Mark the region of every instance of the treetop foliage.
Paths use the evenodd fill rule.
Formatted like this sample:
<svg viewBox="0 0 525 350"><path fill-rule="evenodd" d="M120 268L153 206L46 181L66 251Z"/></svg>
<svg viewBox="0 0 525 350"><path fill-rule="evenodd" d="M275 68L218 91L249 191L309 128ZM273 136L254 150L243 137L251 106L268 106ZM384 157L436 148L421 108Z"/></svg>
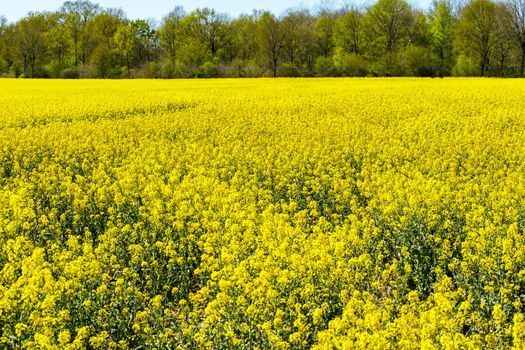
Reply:
<svg viewBox="0 0 525 350"><path fill-rule="evenodd" d="M217 77L306 76L523 76L525 63L525 0L509 0L497 2L490 0L435 0L427 12L413 8L406 0L378 0L365 9L351 5L339 9L326 3L314 12L301 8L291 9L280 15L263 10L234 17L210 8L199 8L189 13L178 5L158 23L149 19L129 19L122 10L103 7L87 0L66 1L56 12L32 12L14 24L0 16L0 76L51 78L170 78Z"/></svg>

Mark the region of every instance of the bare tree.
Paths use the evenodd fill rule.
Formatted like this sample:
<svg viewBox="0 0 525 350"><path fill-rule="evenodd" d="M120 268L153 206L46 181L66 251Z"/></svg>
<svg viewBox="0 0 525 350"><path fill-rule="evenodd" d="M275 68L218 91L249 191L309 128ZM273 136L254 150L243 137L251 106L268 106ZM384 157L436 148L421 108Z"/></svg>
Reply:
<svg viewBox="0 0 525 350"><path fill-rule="evenodd" d="M504 13L506 21L507 22L510 36L511 39L520 50L521 51L520 70L520 75L524 75L525 61L525 0L509 0L503 5Z"/></svg>

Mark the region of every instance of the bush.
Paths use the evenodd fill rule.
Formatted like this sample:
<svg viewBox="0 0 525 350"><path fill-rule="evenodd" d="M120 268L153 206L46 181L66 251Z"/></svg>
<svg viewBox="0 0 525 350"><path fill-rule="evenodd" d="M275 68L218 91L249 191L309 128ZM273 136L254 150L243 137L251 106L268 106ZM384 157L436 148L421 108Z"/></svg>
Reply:
<svg viewBox="0 0 525 350"><path fill-rule="evenodd" d="M336 70L334 66L332 58L321 56L316 59L316 61L314 67L314 72L316 76L325 77L329 76L333 76L337 74Z"/></svg>
<svg viewBox="0 0 525 350"><path fill-rule="evenodd" d="M13 77L18 77L23 73L20 66L18 64L14 63L13 63L9 69L9 75Z"/></svg>
<svg viewBox="0 0 525 350"><path fill-rule="evenodd" d="M309 71L307 67L297 64L287 63L283 63L279 70L279 74L278 75L286 77L302 77L307 76L309 75Z"/></svg>
<svg viewBox="0 0 525 350"><path fill-rule="evenodd" d="M79 73L77 69L72 68L68 68L63 70L60 72L60 77L64 79L78 79L79 77Z"/></svg>
<svg viewBox="0 0 525 350"><path fill-rule="evenodd" d="M160 70L160 74L162 78L168 78L166 79L173 78L175 74L175 66L172 60L170 59L168 59L164 61Z"/></svg>
<svg viewBox="0 0 525 350"><path fill-rule="evenodd" d="M68 68L68 66L65 62L56 60L52 60L45 68L51 78L60 78L61 76L61 72Z"/></svg>
<svg viewBox="0 0 525 350"><path fill-rule="evenodd" d="M9 69L8 68L7 62L5 60L1 59L0 60L0 74L2 74L7 73Z"/></svg>
<svg viewBox="0 0 525 350"><path fill-rule="evenodd" d="M460 55L457 60L457 61L452 70L452 76L479 76L479 65L471 58L464 55Z"/></svg>
<svg viewBox="0 0 525 350"><path fill-rule="evenodd" d="M368 64L364 58L354 53L347 53L340 50L335 53L333 58L334 66L337 71L339 75L345 76L356 77L362 77L366 76L369 72Z"/></svg>
<svg viewBox="0 0 525 350"><path fill-rule="evenodd" d="M157 63L155 62L149 62L143 67L144 75L147 78L154 79L158 79L161 75L159 67Z"/></svg>
<svg viewBox="0 0 525 350"><path fill-rule="evenodd" d="M228 78L233 77L235 78L244 77L244 72L242 64L242 61L238 60L235 60L230 63L222 63L217 66L219 76Z"/></svg>
<svg viewBox="0 0 525 350"><path fill-rule="evenodd" d="M119 58L116 52L112 50L105 45L99 45L94 52L91 57L90 61L93 66L95 70L94 75L99 78L117 78L121 77L119 63Z"/></svg>
<svg viewBox="0 0 525 350"><path fill-rule="evenodd" d="M426 48L418 46L414 46L406 49L405 54L406 69L406 73L412 76L423 77L434 77L438 75L439 69L439 63L436 58L431 51Z"/></svg>
<svg viewBox="0 0 525 350"><path fill-rule="evenodd" d="M207 78L215 78L219 76L219 73L218 68L216 63L210 61L206 61L200 68L199 72L198 73L198 77Z"/></svg>
<svg viewBox="0 0 525 350"><path fill-rule="evenodd" d="M247 61L249 62L246 62L244 67L245 77L261 77L263 73L260 67L256 62L252 61Z"/></svg>

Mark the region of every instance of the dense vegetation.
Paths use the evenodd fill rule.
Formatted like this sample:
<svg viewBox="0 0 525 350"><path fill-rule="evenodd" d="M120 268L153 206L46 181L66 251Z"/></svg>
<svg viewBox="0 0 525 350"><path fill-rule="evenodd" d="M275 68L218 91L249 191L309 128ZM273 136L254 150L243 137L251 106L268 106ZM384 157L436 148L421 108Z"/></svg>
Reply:
<svg viewBox="0 0 525 350"><path fill-rule="evenodd" d="M525 56L525 2L521 0L508 0L497 2L490 0L435 0L428 12L414 9L404 0L380 0L366 8L349 6L342 8L321 7L315 12L299 8L290 10L279 16L266 11L258 11L235 18L208 8L200 8L188 14L179 6L164 17L160 23L145 19L128 20L122 10L103 8L86 0L67 1L58 11L30 14L11 25L0 16L0 74L6 76L66 78L87 77L109 78L238 77L284 76L523 76Z"/></svg>
<svg viewBox="0 0 525 350"><path fill-rule="evenodd" d="M0 92L0 348L15 349L389 349L521 349L525 348L525 159L523 98L525 86L521 80L507 79L274 79L71 81L3 80Z"/></svg>

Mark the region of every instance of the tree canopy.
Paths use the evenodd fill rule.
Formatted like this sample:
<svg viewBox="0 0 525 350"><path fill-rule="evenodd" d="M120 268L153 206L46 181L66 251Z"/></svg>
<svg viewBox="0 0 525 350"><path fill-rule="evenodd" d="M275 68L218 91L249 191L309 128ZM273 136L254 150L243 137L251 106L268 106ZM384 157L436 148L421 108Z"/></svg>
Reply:
<svg viewBox="0 0 525 350"><path fill-rule="evenodd" d="M32 12L15 23L10 23L0 15L0 76L10 77L61 78L159 78L297 76L465 76L523 76L525 68L525 0L505 0L497 2L490 0L435 0L426 12L414 8L405 0L378 0L367 7L351 5L340 8L326 4L313 11L298 6L279 15L262 10L234 17L211 8L199 8L188 13L180 6L176 6L158 22L150 19L129 19L122 10L103 7L87 0L66 1L57 11Z"/></svg>

